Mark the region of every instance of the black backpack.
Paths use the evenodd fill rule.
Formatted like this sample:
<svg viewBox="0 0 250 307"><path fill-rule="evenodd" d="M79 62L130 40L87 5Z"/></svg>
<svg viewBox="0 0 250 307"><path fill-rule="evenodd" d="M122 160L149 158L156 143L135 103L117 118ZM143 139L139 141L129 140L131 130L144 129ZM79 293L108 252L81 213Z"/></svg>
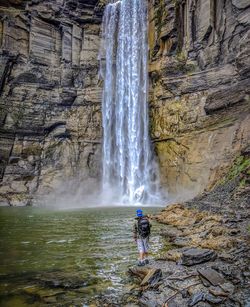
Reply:
<svg viewBox="0 0 250 307"><path fill-rule="evenodd" d="M150 225L149 220L145 217L143 217L138 220L138 229L139 235L143 238L145 238L149 236L150 234Z"/></svg>

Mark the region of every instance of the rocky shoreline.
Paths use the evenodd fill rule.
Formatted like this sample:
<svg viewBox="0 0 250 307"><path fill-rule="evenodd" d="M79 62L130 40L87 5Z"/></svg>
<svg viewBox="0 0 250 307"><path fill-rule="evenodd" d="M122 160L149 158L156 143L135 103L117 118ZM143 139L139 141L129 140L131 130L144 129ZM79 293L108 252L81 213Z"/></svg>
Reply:
<svg viewBox="0 0 250 307"><path fill-rule="evenodd" d="M166 251L160 255L144 268L132 267L128 272L131 278L129 291L123 295L120 302L105 302L103 306L136 306L161 307L196 306L202 307L209 306L250 306L250 249L249 244L250 240L249 181L249 150L246 149L235 161L228 173L212 191L206 192L190 201L182 204L174 204L167 207L159 214L153 217L157 221L163 225L161 235L166 238Z"/></svg>
<svg viewBox="0 0 250 307"><path fill-rule="evenodd" d="M133 288L129 300L139 306L162 306L166 307L183 306L210 306L215 304L219 306L248 306L250 294L249 287L250 280L249 263L249 236L243 236L239 225L236 225L232 228L224 221L223 216L212 214L207 211L199 211L195 209L188 209L181 205L172 205L163 211L160 215L156 216L157 220L164 224L163 234L171 245L169 245L169 250L152 262L148 268L130 270L130 274L137 278L138 286ZM145 283L145 279L149 280Z"/></svg>

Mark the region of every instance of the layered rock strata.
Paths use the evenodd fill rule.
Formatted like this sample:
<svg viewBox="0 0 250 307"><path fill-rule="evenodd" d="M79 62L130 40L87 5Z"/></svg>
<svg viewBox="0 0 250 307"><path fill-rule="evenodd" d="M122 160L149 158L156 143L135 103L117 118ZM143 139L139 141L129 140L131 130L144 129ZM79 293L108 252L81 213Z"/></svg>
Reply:
<svg viewBox="0 0 250 307"><path fill-rule="evenodd" d="M98 56L100 23L105 0L61 0L51 1L47 0L7 1L2 0L0 6L0 168L0 204L25 205L33 203L33 195L44 195L60 187L59 193L65 192L65 182L68 189L74 192L77 182L82 190L88 186L83 180L94 180L90 189L96 188L101 168L101 88L98 84ZM249 79L250 75L249 24L250 5L248 1L180 0L149 0L149 43L150 105L151 134L159 160L162 183L169 192L170 199L187 199L211 187L225 172L235 157L249 142Z"/></svg>
<svg viewBox="0 0 250 307"><path fill-rule="evenodd" d="M100 109L101 95L101 88L98 84L98 60L99 38L102 4L96 0L83 1L79 0L70 1L64 0L49 1L45 0L35 1L1 1L0 6L0 135L0 204L23 205L31 204L34 194L43 196L63 185L63 191L68 188L74 189L76 180L84 191L84 179L98 179L100 167L101 113Z"/></svg>
<svg viewBox="0 0 250 307"><path fill-rule="evenodd" d="M169 189L169 193L172 198L185 199L190 198L207 188L209 189L221 177L237 154L249 143L250 137L249 114L250 56L250 18L250 6L249 1L237 1L231 0L215 1L211 0L157 1L150 0L149 4L150 8L149 15L150 69L150 103L152 136L159 159L163 184Z"/></svg>

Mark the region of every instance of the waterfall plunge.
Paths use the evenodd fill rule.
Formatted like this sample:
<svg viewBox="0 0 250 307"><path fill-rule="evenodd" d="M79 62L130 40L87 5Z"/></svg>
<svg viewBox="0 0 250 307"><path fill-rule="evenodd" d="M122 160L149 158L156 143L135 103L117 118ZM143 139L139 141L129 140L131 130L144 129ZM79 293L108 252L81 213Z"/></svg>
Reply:
<svg viewBox="0 0 250 307"><path fill-rule="evenodd" d="M102 42L100 52L100 75L104 82L102 102L103 137L103 196L106 201L126 203L130 204L138 202L143 203L159 203L160 198L158 189L159 185L157 164L154 159L148 132L149 126L147 99L148 85L148 75L147 58L148 54L147 33L147 8L144 0L124 0L113 3L107 4L104 12L102 28Z"/></svg>

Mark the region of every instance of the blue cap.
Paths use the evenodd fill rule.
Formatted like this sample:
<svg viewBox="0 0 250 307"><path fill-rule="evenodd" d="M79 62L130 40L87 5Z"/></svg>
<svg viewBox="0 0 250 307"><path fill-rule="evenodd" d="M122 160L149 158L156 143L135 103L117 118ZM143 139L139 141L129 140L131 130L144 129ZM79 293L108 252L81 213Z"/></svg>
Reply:
<svg viewBox="0 0 250 307"><path fill-rule="evenodd" d="M143 211L140 209L139 209L135 212L137 213L137 217L142 217L143 215Z"/></svg>

